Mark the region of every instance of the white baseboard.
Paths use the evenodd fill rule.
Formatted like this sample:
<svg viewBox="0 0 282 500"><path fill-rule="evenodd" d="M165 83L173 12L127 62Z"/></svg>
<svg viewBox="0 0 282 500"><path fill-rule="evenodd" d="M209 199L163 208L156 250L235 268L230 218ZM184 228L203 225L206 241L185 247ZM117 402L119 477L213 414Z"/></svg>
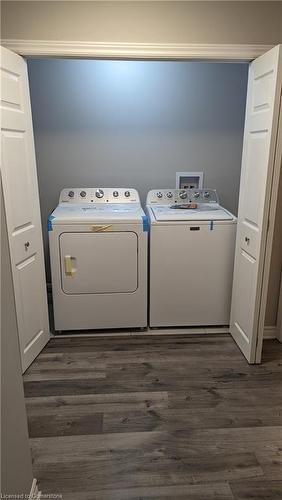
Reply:
<svg viewBox="0 0 282 500"><path fill-rule="evenodd" d="M51 332L51 338L55 338L94 337L100 337L104 338L115 337L130 337L147 336L188 335L218 334L226 334L230 333L229 327L211 327L207 328L195 327L179 328L147 328L144 330L133 330L128 329L124 330L111 330L97 331L93 330L92 332L83 333L83 331L79 332L60 332L62 333ZM277 326L266 326L264 329L263 339L279 339L279 331Z"/></svg>
<svg viewBox="0 0 282 500"><path fill-rule="evenodd" d="M33 479L31 490L29 496L29 500L40 500L41 496L41 492L38 490L37 481L36 479Z"/></svg>
<svg viewBox="0 0 282 500"><path fill-rule="evenodd" d="M89 337L96 338L100 337L102 338L117 337L115 338L124 337L156 336L181 335L190 335L229 334L229 327L211 327L207 328L201 327L188 327L184 328L180 327L174 328L149 328L149 327L143 330L139 330L137 329L133 331L129 329L125 330L118 330L114 331L112 330L96 331L84 333L81 330L81 333L74 332L60 333L51 334L51 338L60 338Z"/></svg>
<svg viewBox="0 0 282 500"><path fill-rule="evenodd" d="M263 338L266 339L276 339L278 336L278 327L276 326L265 326L264 330L264 334Z"/></svg>

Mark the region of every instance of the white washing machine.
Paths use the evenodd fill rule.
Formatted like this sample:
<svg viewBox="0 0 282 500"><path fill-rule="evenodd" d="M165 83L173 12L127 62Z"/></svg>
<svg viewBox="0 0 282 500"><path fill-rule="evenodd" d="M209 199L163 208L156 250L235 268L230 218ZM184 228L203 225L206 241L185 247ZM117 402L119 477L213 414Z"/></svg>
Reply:
<svg viewBox="0 0 282 500"><path fill-rule="evenodd" d="M133 189L101 189L82 188L78 189L65 189L61 192L58 206L48 219L55 330L107 329L112 328L132 328L145 327L147 323L147 249L148 221L141 207L137 191Z"/></svg>
<svg viewBox="0 0 282 500"><path fill-rule="evenodd" d="M234 256L236 228L236 217L220 206L217 194L215 190L206 189L198 190L161 189L149 191L147 198L147 211L149 216L150 230L150 274L149 297L149 323L151 327L182 326L204 326L229 325Z"/></svg>

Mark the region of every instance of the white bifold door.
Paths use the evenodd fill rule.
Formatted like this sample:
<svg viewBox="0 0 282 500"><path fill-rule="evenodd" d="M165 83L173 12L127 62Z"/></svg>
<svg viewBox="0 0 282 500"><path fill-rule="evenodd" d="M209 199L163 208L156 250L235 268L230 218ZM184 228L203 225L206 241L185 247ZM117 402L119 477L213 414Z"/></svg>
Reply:
<svg viewBox="0 0 282 500"><path fill-rule="evenodd" d="M250 363L259 363L261 359L262 345L271 250L273 234L273 223L278 187L278 183L281 167L281 145L282 141L281 112L282 56L281 46L276 46L268 52L256 59L250 65L247 97L240 192L233 287L231 314L231 334Z"/></svg>
<svg viewBox="0 0 282 500"><path fill-rule="evenodd" d="M11 257L14 289L21 354L22 370L26 369L49 340L49 329L45 275L39 200L31 111L26 61L23 58L5 48L1 48L1 171L7 220L9 244Z"/></svg>

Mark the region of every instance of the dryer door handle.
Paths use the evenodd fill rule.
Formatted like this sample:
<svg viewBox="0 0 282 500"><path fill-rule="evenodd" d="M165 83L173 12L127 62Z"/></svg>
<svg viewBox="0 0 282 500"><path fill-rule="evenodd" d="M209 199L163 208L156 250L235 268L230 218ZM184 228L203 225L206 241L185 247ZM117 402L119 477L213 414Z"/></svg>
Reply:
<svg viewBox="0 0 282 500"><path fill-rule="evenodd" d="M65 255L64 257L65 273L68 276L73 277L75 273L76 269L73 266L73 262L75 259L75 258L69 255Z"/></svg>
<svg viewBox="0 0 282 500"><path fill-rule="evenodd" d="M101 225L102 224L98 225L93 225L92 228L92 232L97 232L104 231L112 227L112 224L105 224Z"/></svg>

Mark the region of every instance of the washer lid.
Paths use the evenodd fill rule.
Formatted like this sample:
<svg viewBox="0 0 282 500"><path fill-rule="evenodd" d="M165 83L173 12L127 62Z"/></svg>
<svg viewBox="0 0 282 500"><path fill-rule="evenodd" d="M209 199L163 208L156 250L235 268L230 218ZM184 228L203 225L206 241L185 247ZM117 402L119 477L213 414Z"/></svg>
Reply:
<svg viewBox="0 0 282 500"><path fill-rule="evenodd" d="M171 206L151 206L151 209L157 221L209 221L213 220L217 221L224 220L233 220L234 216L226 210L221 207L217 205L212 206L208 204L201 204L195 209L176 209L173 205L172 209Z"/></svg>
<svg viewBox="0 0 282 500"><path fill-rule="evenodd" d="M102 221L134 222L142 222L142 216L145 215L139 203L133 204L110 204L112 203L97 204L93 203L77 204L62 203L52 212L53 224L88 223Z"/></svg>

